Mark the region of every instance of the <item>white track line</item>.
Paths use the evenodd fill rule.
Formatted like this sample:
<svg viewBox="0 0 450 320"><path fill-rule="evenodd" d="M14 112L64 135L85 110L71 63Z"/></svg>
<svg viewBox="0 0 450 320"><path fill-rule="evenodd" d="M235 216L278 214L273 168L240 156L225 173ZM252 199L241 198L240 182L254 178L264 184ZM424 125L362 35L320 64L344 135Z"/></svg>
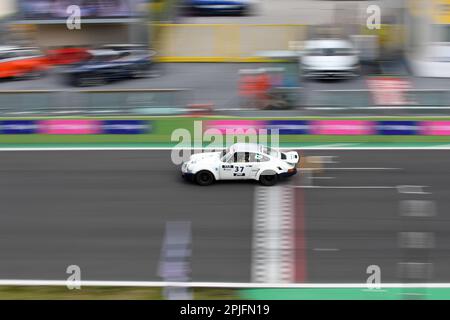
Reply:
<svg viewBox="0 0 450 320"><path fill-rule="evenodd" d="M311 186L306 185L300 186L302 185L298 186L292 186L295 188L308 188L327 189L395 189L398 187L394 186L325 186L309 185Z"/></svg>
<svg viewBox="0 0 450 320"><path fill-rule="evenodd" d="M336 155L320 155L318 156L307 156L308 163L319 164L335 164L340 162L333 159L340 157Z"/></svg>
<svg viewBox="0 0 450 320"><path fill-rule="evenodd" d="M368 289L371 284L363 283L253 283L231 282L174 282L152 281L81 281L76 282L83 286L94 286L117 287L185 287L208 288L355 288ZM0 280L0 286L66 286L75 282L63 280L21 280L15 279L7 280ZM450 283L383 283L379 284L379 288L450 288Z"/></svg>
<svg viewBox="0 0 450 320"><path fill-rule="evenodd" d="M400 185L396 187L399 193L408 194L430 194L430 192L425 192L421 189L427 186L404 185Z"/></svg>
<svg viewBox="0 0 450 320"><path fill-rule="evenodd" d="M292 189L282 186L276 186L271 188L258 186L255 190L254 205L254 220L252 260L252 281L257 282L281 282L288 283L293 281L294 274L293 261L293 244Z"/></svg>
<svg viewBox="0 0 450 320"><path fill-rule="evenodd" d="M192 148L170 147L59 147L16 147L12 148L10 147L0 148L0 152L32 151L126 151L153 150L157 151L160 150L221 150L224 148ZM398 151L407 150L411 150L415 151L422 150L450 150L450 145L446 144L446 145L416 147L401 147L397 146L389 147L347 147L330 147L330 145L306 146L295 146L278 148L281 150L290 150L294 149L305 150L341 150L350 151L373 150L394 150Z"/></svg>
<svg viewBox="0 0 450 320"><path fill-rule="evenodd" d="M320 146L322 148L333 148L331 149L346 147L353 145L357 145L359 143L331 143L333 144L329 144L317 145Z"/></svg>
<svg viewBox="0 0 450 320"><path fill-rule="evenodd" d="M331 179L335 179L335 177L331 177L319 176L312 176L309 178L314 179L322 179L326 180Z"/></svg>
<svg viewBox="0 0 450 320"><path fill-rule="evenodd" d="M393 168L375 167L326 167L323 169L330 170L402 170L402 168Z"/></svg>
<svg viewBox="0 0 450 320"><path fill-rule="evenodd" d="M399 207L401 216L412 217L429 217L436 216L436 205L435 201L431 200L402 200Z"/></svg>

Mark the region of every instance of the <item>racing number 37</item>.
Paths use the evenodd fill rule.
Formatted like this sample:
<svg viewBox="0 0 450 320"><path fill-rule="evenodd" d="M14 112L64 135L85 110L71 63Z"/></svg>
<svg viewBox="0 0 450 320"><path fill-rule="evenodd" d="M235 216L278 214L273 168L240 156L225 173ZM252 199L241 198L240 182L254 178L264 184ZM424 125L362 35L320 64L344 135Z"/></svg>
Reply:
<svg viewBox="0 0 450 320"><path fill-rule="evenodd" d="M243 172L244 167L242 166L235 166L235 172Z"/></svg>

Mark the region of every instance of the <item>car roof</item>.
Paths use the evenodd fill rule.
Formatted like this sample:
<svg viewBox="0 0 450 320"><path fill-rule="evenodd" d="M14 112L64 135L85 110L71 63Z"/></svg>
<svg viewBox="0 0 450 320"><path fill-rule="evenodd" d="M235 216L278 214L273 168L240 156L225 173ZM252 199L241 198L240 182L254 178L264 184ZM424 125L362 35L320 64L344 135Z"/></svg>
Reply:
<svg viewBox="0 0 450 320"><path fill-rule="evenodd" d="M323 49L330 48L334 49L339 48L344 48L353 49L354 47L350 41L342 39L317 39L315 40L311 40L305 41L305 49Z"/></svg>
<svg viewBox="0 0 450 320"><path fill-rule="evenodd" d="M231 146L230 149L233 152L261 152L261 148L264 146L258 144L252 143L236 143Z"/></svg>
<svg viewBox="0 0 450 320"><path fill-rule="evenodd" d="M147 45L141 44L129 44L121 43L118 43L114 44L105 44L101 46L104 47L119 47L117 48L124 47L126 48L131 47L144 47Z"/></svg>
<svg viewBox="0 0 450 320"><path fill-rule="evenodd" d="M8 46L0 46L0 51L9 51L22 49L20 47Z"/></svg>
<svg viewBox="0 0 450 320"><path fill-rule="evenodd" d="M118 55L118 52L113 50L103 49L94 49L92 50L88 50L88 53L94 56L101 56Z"/></svg>

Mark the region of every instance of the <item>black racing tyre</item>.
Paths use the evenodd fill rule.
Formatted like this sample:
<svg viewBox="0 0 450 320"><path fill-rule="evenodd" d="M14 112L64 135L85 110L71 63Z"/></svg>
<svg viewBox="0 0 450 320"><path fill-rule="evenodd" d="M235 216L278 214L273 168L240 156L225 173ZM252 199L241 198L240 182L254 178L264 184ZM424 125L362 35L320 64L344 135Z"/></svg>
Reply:
<svg viewBox="0 0 450 320"><path fill-rule="evenodd" d="M203 186L211 185L214 181L215 180L213 175L210 171L204 170L202 170L195 175L195 182L200 185Z"/></svg>
<svg viewBox="0 0 450 320"><path fill-rule="evenodd" d="M269 174L267 175L261 174L259 181L262 185L267 186L272 186L276 184L278 179L277 175L275 174Z"/></svg>

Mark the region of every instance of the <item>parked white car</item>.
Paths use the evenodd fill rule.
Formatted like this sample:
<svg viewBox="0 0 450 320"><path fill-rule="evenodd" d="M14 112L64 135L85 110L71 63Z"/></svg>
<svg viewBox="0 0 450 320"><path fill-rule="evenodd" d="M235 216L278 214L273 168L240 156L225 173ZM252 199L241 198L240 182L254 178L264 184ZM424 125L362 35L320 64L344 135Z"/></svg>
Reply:
<svg viewBox="0 0 450 320"><path fill-rule="evenodd" d="M340 39L319 39L317 40L313 40L305 41L305 46L300 59L301 71L304 77L311 78L346 78L355 77L360 74L360 63L357 50L351 41Z"/></svg>
<svg viewBox="0 0 450 320"><path fill-rule="evenodd" d="M282 152L276 149L267 147L259 144L238 143L222 151L214 152L205 152L191 155L190 159L182 164L182 176L193 181L203 186L209 185L219 180L256 180L267 187L276 184L279 178L292 176L297 173L297 168L300 158L296 151Z"/></svg>

